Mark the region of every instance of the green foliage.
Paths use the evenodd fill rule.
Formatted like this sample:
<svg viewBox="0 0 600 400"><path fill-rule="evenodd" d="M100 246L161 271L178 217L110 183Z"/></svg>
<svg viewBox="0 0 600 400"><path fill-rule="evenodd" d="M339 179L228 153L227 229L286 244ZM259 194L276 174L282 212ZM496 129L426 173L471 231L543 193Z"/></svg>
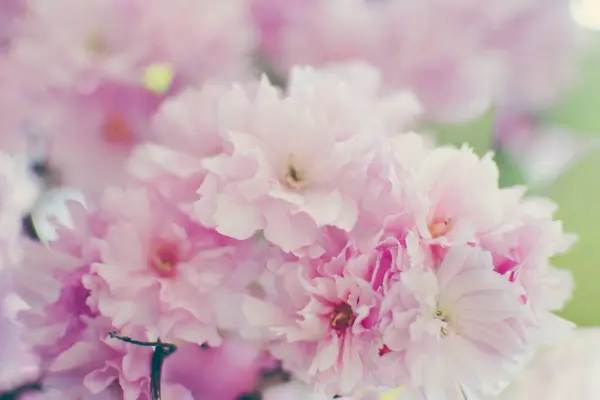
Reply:
<svg viewBox="0 0 600 400"><path fill-rule="evenodd" d="M579 240L567 254L556 257L553 261L556 266L567 268L574 272L576 288L573 299L564 311L563 315L578 324L587 326L600 324L600 172L600 151L596 151L581 160L562 175L553 185L548 188L547 193L560 207L556 218L563 220L565 230L579 234Z"/></svg>
<svg viewBox="0 0 600 400"><path fill-rule="evenodd" d="M491 149L491 136L494 120L494 111L491 109L482 116L469 122L457 124L433 124L426 127L426 130L435 133L438 143L442 145L452 144L458 147L465 143L467 143L472 146L476 154L481 156Z"/></svg>

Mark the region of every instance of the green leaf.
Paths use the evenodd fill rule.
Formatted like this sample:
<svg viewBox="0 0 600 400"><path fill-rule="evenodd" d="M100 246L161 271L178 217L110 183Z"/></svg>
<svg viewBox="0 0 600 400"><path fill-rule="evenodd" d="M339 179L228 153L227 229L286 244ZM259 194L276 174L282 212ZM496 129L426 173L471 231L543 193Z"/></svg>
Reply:
<svg viewBox="0 0 600 400"><path fill-rule="evenodd" d="M500 172L500 181L499 183L500 187L507 187L524 184L525 180L522 169L516 161L508 154L500 150L496 150L495 156L494 158Z"/></svg>
<svg viewBox="0 0 600 400"><path fill-rule="evenodd" d="M557 213L557 218L563 220L565 230L579 235L579 240L566 255L557 256L553 261L556 266L566 268L573 272L576 286L573 299L567 306L562 315L580 325L588 326L600 324L600 301L598 301L600 293L600 157L600 151L596 151L589 154L564 173L553 185L548 188L547 193L560 207Z"/></svg>
<svg viewBox="0 0 600 400"><path fill-rule="evenodd" d="M491 109L480 117L474 120L465 123L455 124L432 124L427 126L426 130L434 133L440 145L445 145L450 144L459 147L466 142L474 149L475 153L481 156L485 154L491 147L491 140L494 121L494 111Z"/></svg>

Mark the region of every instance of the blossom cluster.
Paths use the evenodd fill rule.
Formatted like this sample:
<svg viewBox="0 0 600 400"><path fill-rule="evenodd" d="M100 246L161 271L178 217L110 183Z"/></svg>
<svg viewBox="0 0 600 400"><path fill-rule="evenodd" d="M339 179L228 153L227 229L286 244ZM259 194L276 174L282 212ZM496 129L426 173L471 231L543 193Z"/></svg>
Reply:
<svg viewBox="0 0 600 400"><path fill-rule="evenodd" d="M539 93L501 93L495 84L522 77L508 61L513 58L502 32L520 27L520 20L540 6L533 0L478 2L419 2L211 0L54 0L10 1L0 11L7 22L0 27L0 144L13 154L0 156L0 283L26 305L0 329L12 335L2 351L26 344L40 360L45 400L152 400L156 375L152 348L117 339L174 345L178 349L165 360L159 374L163 399L231 400L266 390L266 377L290 375L321 397L374 398L384 389L402 387L403 396L428 400L482 399L500 393L517 375L538 346L558 341L573 325L554 314L569 300L573 286L569 272L552 267L550 257L566 251L574 240L553 217L555 206L547 199L525 197L526 188L499 188L499 172L491 153L480 157L469 147L440 147L416 129L421 119L465 119L483 112L492 102L537 103ZM30 177L20 177L19 154L30 155L40 151L48 165L36 165L49 185L73 186L85 192L85 201L68 200L60 213L37 221L38 240L20 235L22 217L37 192ZM256 57L266 70L256 75ZM41 230L53 226L52 236Z"/></svg>
<svg viewBox="0 0 600 400"><path fill-rule="evenodd" d="M552 218L554 206L544 199L524 199L522 188L498 188L498 171L490 155L480 159L468 148L435 147L417 133L395 133L406 121L399 117L414 105L406 95L380 96L377 71L362 64L343 69L294 68L285 93L264 79L255 85L217 85L187 90L167 101L150 122L156 141L137 148L131 160L129 182L122 187L109 189L97 204L69 204L71 220L58 227L57 238L48 245L26 243L25 259L14 272L18 292L32 307L22 313L27 339L41 356L48 386L61 398L86 398L92 394L127 399L148 397L149 350L110 339L109 331L138 339L174 343L181 349L165 363L163 390L165 398L207 398L200 372L207 352L241 340L259 350L244 361L258 371L278 360L284 369L326 395L349 395L368 389L403 386L427 399L458 398L463 391L481 396L498 393L512 378L537 344L551 342L571 325L553 314L570 297L570 275L549 265L550 256L566 250L572 240Z"/></svg>

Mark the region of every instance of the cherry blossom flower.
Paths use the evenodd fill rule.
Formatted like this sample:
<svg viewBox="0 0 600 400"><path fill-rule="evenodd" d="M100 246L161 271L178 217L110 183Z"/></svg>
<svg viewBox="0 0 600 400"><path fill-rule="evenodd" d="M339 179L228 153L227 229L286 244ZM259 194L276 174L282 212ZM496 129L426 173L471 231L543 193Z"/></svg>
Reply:
<svg viewBox="0 0 600 400"><path fill-rule="evenodd" d="M166 341L184 341L201 345L218 346L223 338L217 330L220 321L226 325L232 322L229 313L235 315L234 299L240 296L244 289L261 270L260 246L246 247L251 243L241 243L222 236L193 222L165 199L149 190L131 188L124 191L112 191L107 194L105 207L109 216L116 218L108 224L106 234L98 244L100 257L91 267L91 276L84 278L84 284L92 293L91 301L104 316L110 317L118 330L129 336L129 330L145 329Z"/></svg>
<svg viewBox="0 0 600 400"><path fill-rule="evenodd" d="M399 282L391 286L382 306L384 328L384 343L390 351L381 357L401 358L410 377L410 386L417 387L426 398L460 398L460 390L478 393L498 393L516 370L527 348L526 325L530 315L526 306L520 302L518 289L494 272L491 257L486 252L467 246L456 246L449 250L439 266L415 264L403 273ZM400 386L403 381L398 381L395 386Z"/></svg>
<svg viewBox="0 0 600 400"><path fill-rule="evenodd" d="M223 234L239 239L247 239L262 229L266 238L286 251L296 251L313 246L321 228L329 225L349 232L357 222L361 200L371 185L376 186L386 172L385 166L378 168L383 150L383 139L390 132L390 125L386 119L390 114L389 103L357 96L358 92L364 93L364 82L348 81L329 72L321 73L308 68L294 70L286 95L280 95L277 89L264 80L255 94L246 92L240 88L234 88L220 100L219 130L225 139L225 152L202 162L208 173L198 192L201 196L196 205L196 217L204 224ZM407 102L400 102L398 113Z"/></svg>

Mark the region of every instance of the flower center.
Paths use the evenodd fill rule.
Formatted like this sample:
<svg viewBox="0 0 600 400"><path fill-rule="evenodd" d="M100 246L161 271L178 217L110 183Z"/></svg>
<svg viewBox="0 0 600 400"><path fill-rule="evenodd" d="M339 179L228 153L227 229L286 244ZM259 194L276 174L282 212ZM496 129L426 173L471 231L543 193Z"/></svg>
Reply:
<svg viewBox="0 0 600 400"><path fill-rule="evenodd" d="M351 306L346 303L342 303L335 308L332 315L331 326L340 334L345 332L348 327L352 326L355 320L355 316L351 307Z"/></svg>
<svg viewBox="0 0 600 400"><path fill-rule="evenodd" d="M126 119L121 114L115 113L107 114L101 133L105 140L110 143L122 143L131 142L134 137L134 135L130 125Z"/></svg>
<svg viewBox="0 0 600 400"><path fill-rule="evenodd" d="M293 162L293 155L290 155L286 168L284 176L285 183L290 189L299 190L304 188L308 185L308 181L304 175L301 171L297 169Z"/></svg>
<svg viewBox="0 0 600 400"><path fill-rule="evenodd" d="M449 232L452 227L452 219L448 218L448 219L438 222L434 222L430 224L429 229L431 236L435 239L445 235Z"/></svg>
<svg viewBox="0 0 600 400"><path fill-rule="evenodd" d="M161 244L156 247L152 256L150 260L150 265L156 270L159 275L164 276L169 276L173 275L176 265L180 262L179 258L177 246L173 244Z"/></svg>
<svg viewBox="0 0 600 400"><path fill-rule="evenodd" d="M435 318L443 322L444 323L442 327L440 329L440 333L444 336L448 336L449 332L447 325L448 319L444 312L438 309L435 314Z"/></svg>

